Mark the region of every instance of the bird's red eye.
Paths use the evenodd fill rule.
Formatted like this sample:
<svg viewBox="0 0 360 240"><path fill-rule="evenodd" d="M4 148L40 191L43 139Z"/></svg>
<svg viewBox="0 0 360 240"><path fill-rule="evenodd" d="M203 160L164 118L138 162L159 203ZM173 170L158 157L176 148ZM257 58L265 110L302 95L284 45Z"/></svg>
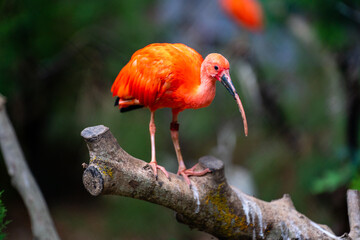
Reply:
<svg viewBox="0 0 360 240"><path fill-rule="evenodd" d="M215 64L214 68L216 71L220 68L216 65Z"/></svg>

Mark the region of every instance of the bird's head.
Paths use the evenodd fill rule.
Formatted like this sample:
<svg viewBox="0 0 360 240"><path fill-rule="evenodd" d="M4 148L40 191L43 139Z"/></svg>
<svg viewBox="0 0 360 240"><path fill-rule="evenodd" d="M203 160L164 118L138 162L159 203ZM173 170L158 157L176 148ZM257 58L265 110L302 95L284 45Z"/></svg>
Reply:
<svg viewBox="0 0 360 240"><path fill-rule="evenodd" d="M205 58L203 64L202 64L205 69L206 73L216 80L221 81L221 74L224 72L229 71L229 63L227 59L220 54L216 53L211 53Z"/></svg>
<svg viewBox="0 0 360 240"><path fill-rule="evenodd" d="M220 81L225 87L233 97L236 101L237 103L242 116L243 120L245 134L247 137L248 131L247 122L245 112L238 94L235 89L231 80L229 70L230 66L228 61L225 57L220 54L216 53L210 53L204 60L202 67L206 74L215 80Z"/></svg>

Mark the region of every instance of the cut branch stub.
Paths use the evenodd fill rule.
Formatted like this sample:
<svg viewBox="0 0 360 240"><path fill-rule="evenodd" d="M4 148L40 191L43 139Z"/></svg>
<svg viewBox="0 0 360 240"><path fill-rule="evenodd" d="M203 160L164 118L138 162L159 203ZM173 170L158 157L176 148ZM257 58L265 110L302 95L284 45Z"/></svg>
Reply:
<svg viewBox="0 0 360 240"><path fill-rule="evenodd" d="M89 127L85 129L81 132L81 135L85 140L89 149L90 154L91 153L97 153L97 155L108 158L112 156L117 152L122 150L116 140L111 133L108 128L102 125L99 125L94 127ZM90 155L90 158L94 160L95 156ZM111 144L107 146L104 149L104 144ZM123 150L123 154L125 153Z"/></svg>
<svg viewBox="0 0 360 240"><path fill-rule="evenodd" d="M288 195L278 200L269 203L247 195L228 185L224 173L224 166L222 161L210 156L200 158L196 171L209 168L212 172L200 177L190 177L192 188L178 175L169 172L170 180L159 170L158 180L156 180L151 167L145 162L133 157L124 151L118 144L116 140L107 127L101 125L85 129L82 134L88 146L90 157L89 165L83 164L86 168L83 175L83 182L86 189L93 195L108 194L125 196L144 200L161 205L176 211L176 217L178 221L211 234L221 239L339 239L328 228L315 223L297 211Z"/></svg>
<svg viewBox="0 0 360 240"><path fill-rule="evenodd" d="M222 161L211 156L204 156L206 157L201 157L199 160L200 165L205 168L209 168L211 171L213 176L212 177L214 181L218 184L219 184L225 181L224 167L224 163Z"/></svg>
<svg viewBox="0 0 360 240"><path fill-rule="evenodd" d="M85 139L89 141L94 141L99 138L110 129L102 125L99 125L94 127L89 127L85 129L81 132L81 136Z"/></svg>
<svg viewBox="0 0 360 240"><path fill-rule="evenodd" d="M104 181L101 174L96 167L93 166L89 166L91 167L86 168L83 174L83 182L85 187L91 195L95 196L99 195L103 191L104 185Z"/></svg>

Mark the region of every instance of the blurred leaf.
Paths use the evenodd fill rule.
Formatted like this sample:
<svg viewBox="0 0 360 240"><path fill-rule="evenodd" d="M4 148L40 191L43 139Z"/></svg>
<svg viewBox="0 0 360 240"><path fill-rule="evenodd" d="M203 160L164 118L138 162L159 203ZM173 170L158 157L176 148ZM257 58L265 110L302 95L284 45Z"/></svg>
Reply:
<svg viewBox="0 0 360 240"><path fill-rule="evenodd" d="M323 176L314 181L312 188L312 193L317 194L325 192L330 192L334 191L338 188L347 184L353 175L353 170L351 165L347 165L343 167L335 170L329 170L325 172Z"/></svg>

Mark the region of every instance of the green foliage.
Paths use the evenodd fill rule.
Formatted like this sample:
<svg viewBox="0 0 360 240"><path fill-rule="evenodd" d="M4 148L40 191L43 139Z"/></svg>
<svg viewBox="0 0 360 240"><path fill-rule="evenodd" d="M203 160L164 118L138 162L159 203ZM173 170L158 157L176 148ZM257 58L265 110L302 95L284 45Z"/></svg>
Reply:
<svg viewBox="0 0 360 240"><path fill-rule="evenodd" d="M5 221L6 213L7 211L1 199L1 197L3 193L3 191L0 191L0 240L4 239L6 236L6 235L4 231L6 227L6 226L9 222L10 221Z"/></svg>
<svg viewBox="0 0 360 240"><path fill-rule="evenodd" d="M319 178L314 180L313 183L312 188L312 192L315 194L326 192L330 192L334 191L340 187L343 186L347 185L347 184L352 177L352 172L349 164L345 166L334 170L328 170L322 174L323 175Z"/></svg>
<svg viewBox="0 0 360 240"><path fill-rule="evenodd" d="M360 191L360 172L358 172L356 176L352 179L350 187L352 189L356 189Z"/></svg>

